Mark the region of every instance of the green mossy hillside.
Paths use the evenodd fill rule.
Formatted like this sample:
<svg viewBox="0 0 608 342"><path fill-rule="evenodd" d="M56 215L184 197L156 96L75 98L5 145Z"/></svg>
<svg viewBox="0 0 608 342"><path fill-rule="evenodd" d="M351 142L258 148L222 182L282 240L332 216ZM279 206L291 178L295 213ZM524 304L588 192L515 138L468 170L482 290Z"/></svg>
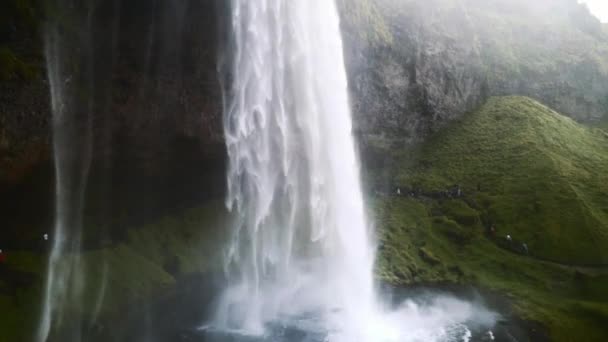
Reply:
<svg viewBox="0 0 608 342"><path fill-rule="evenodd" d="M595 127L605 131L608 132L608 119L605 120L596 124Z"/></svg>
<svg viewBox="0 0 608 342"><path fill-rule="evenodd" d="M442 211L442 207L453 199L429 200L412 198L382 197L375 200L376 222L382 226L378 238L377 276L381 280L398 286L459 284L467 286L471 285L497 293L510 300L512 307L501 309L542 328L541 336L546 336L552 341L577 341L602 342L608 340L608 292L608 267L575 267L539 260L520 251L511 250L509 245L502 237L490 237L481 226L466 226L459 224L451 214Z"/></svg>
<svg viewBox="0 0 608 342"><path fill-rule="evenodd" d="M121 328L114 323L122 321L117 319L142 303L150 302L172 287L178 278L189 274L213 272L221 266L218 256L221 250L216 247L223 241L226 214L222 201L214 201L197 208L188 209L145 225L129 228L126 239L82 252L80 262L84 287L77 305L71 308L69 303L65 309L69 315L78 314L87 324L94 323L95 334L111 339L121 333ZM4 251L8 254L7 262L0 270L0 320L3 324L0 342L32 341L40 316L41 295L46 271L46 255L38 251L23 251Z"/></svg>
<svg viewBox="0 0 608 342"><path fill-rule="evenodd" d="M377 3L369 0L339 0L337 3L341 11L341 18L347 26L356 28L355 33L361 42L376 46L381 46L393 44L393 37L388 24L385 20Z"/></svg>
<svg viewBox="0 0 608 342"><path fill-rule="evenodd" d="M399 285L422 284L471 284L503 294L512 301L514 314L519 317L540 324L553 341L608 341L608 267L607 263L608 201L608 180L605 173L608 168L608 134L602 130L584 127L530 99L519 97L491 98L482 108L441 131L420 147L396 153L397 169L392 178L393 187L390 194L379 193L373 200L379 233L378 275L382 280Z"/></svg>
<svg viewBox="0 0 608 342"><path fill-rule="evenodd" d="M397 178L397 184L405 188L420 189L425 192L440 191L457 184L461 186L469 201L487 224L495 224L502 234L508 234L528 244L535 257L567 264L588 265L608 265L608 209L608 134L604 131L585 127L528 98L518 97L491 98L480 110L466 116L432 138L421 148L405 156Z"/></svg>

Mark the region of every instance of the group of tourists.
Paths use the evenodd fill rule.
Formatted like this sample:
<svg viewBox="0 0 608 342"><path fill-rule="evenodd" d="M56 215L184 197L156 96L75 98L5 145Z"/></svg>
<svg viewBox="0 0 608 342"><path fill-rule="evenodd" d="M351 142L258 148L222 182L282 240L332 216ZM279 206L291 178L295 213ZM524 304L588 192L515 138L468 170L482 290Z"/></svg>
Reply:
<svg viewBox="0 0 608 342"><path fill-rule="evenodd" d="M514 240L511 234L506 234L503 239L509 249L517 250L517 251L527 255L529 254L529 249L527 243L523 242L520 244ZM492 224L488 226L487 232L490 238L494 239L496 238L497 230L495 225L493 224Z"/></svg>
<svg viewBox="0 0 608 342"><path fill-rule="evenodd" d="M402 187L394 187L392 194L401 197L409 197L416 198L425 197L437 199L447 199L460 198L464 197L464 193L460 185L455 185L445 190L441 191L424 192L420 189L410 189ZM376 190L375 193L377 194L381 194L381 191Z"/></svg>

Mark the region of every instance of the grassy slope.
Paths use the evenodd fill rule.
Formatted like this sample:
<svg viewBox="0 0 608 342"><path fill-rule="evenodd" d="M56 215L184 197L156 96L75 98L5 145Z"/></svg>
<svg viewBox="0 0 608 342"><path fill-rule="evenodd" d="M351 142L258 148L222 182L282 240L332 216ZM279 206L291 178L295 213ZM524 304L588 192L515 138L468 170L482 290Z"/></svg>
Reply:
<svg viewBox="0 0 608 342"><path fill-rule="evenodd" d="M341 17L343 24L356 29L357 38L361 42L373 45L393 44L393 37L388 26L377 5L374 1L366 0L339 0L337 3L342 14Z"/></svg>
<svg viewBox="0 0 608 342"><path fill-rule="evenodd" d="M503 227L508 225L508 233L528 243L536 257L571 264L608 264L608 243L608 175L601 170L608 170L608 135L601 131L584 127L529 99L513 97L493 99L479 111L468 116L448 129L445 133L436 137L414 156L413 163L407 161L399 178L401 184L431 190L439 190L458 183L470 194L474 193L477 204L483 209L486 219Z"/></svg>
<svg viewBox="0 0 608 342"><path fill-rule="evenodd" d="M99 295L103 291L103 300L98 312L100 321L120 315L126 304L130 307L139 301L159 293L174 284L176 276L189 274L199 271L208 271L220 265L212 251L217 250L216 245L221 237L221 230L217 229L225 218L222 203L213 202L201 208L191 209L148 225L130 229L128 238L124 241L101 249L88 251L83 254L82 263L87 276L80 311L83 307L85 320L91 319L95 312ZM35 332L40 312L40 295L43 283L43 277L46 267L43 255L28 251L9 251L8 267L11 273L20 272L18 276L11 277L10 282L0 280L0 320L2 328L0 342L30 341ZM14 290L20 280L23 279L16 296ZM102 290L104 275L106 285Z"/></svg>
<svg viewBox="0 0 608 342"><path fill-rule="evenodd" d="M595 127L603 130L607 132L608 132L608 120L604 121L603 121L596 124Z"/></svg>
<svg viewBox="0 0 608 342"><path fill-rule="evenodd" d="M431 198L384 197L377 199L377 222L386 228L380 236L379 268L381 277L394 283L437 282L469 282L506 293L514 298L516 311L524 317L545 324L554 340L575 341L584 336L586 341L603 341L608 339L608 295L605 290L608 286L608 203L608 178L601 170L608 170L608 135L603 131L583 127L530 99L518 97L492 98L483 108L466 116L441 132L419 149L403 153L395 183L404 188L418 188L427 193L443 190L456 184L460 184L466 196L457 199ZM485 230L491 223L496 225L497 235L493 238L486 235ZM525 241L531 253L526 256L521 247ZM507 234L513 235L514 243L509 243L503 237Z"/></svg>

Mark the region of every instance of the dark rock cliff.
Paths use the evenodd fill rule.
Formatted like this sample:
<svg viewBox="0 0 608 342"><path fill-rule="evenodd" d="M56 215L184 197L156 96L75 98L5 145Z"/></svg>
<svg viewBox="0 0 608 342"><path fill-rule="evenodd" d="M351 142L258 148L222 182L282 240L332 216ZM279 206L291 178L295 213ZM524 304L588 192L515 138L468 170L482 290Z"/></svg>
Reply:
<svg viewBox="0 0 608 342"><path fill-rule="evenodd" d="M495 0L491 1L471 0L454 1L440 0L419 1L361 0L342 0L343 26L352 100L357 126L366 143L386 147L394 144L398 146L421 140L451 120L477 107L491 95L523 95L532 97L581 122L596 122L608 114L608 37L603 31L600 22L574 0Z"/></svg>
<svg viewBox="0 0 608 342"><path fill-rule="evenodd" d="M65 112L77 119L81 138L79 144L91 144L88 148L75 147L75 153L91 155L87 208L88 216L139 219L162 215L164 209L189 205L202 199L221 195L223 191L224 150L221 117L221 93L216 69L222 14L215 1L116 1L66 2L67 8L48 8L44 16L32 1L32 19L37 25L23 25L18 21L6 19L1 22L2 48L10 58L11 64L0 77L0 212L12 233L50 225L53 193L52 126L50 87L51 81L66 94ZM61 62L45 63L43 37L52 27L57 29L58 43L48 44L45 50L68 57ZM26 75L13 65L25 65L35 71ZM85 139L87 127L91 128L90 138ZM30 212L47 213L33 217Z"/></svg>
<svg viewBox="0 0 608 342"><path fill-rule="evenodd" d="M364 146L387 148L402 146L420 141L452 120L477 107L492 95L520 94L530 96L582 122L594 122L605 116L608 108L608 40L604 27L574 0L544 0L532 2L521 0L424 0L339 0L356 130ZM138 207L143 216L164 206L180 204L222 194L224 159L221 114L222 103L217 71L219 48L225 41L222 31L228 27L226 1L115 0L91 3L77 28L66 26L65 31L75 37L66 53L80 56L75 68L87 68L91 71L87 77L75 79L65 72L63 82L81 86L93 84L90 92L80 93L84 98L80 106L88 105L93 125L91 183L92 203L112 203L111 212L115 214ZM30 206L27 197L14 204L19 193L31 193L49 203L52 193L51 123L49 89L41 35L45 30L41 23L64 17L52 12L43 17L38 1L11 1L4 6L15 15L0 16L0 184L5 211L12 213L14 206ZM38 193L24 190L24 184L39 184Z"/></svg>

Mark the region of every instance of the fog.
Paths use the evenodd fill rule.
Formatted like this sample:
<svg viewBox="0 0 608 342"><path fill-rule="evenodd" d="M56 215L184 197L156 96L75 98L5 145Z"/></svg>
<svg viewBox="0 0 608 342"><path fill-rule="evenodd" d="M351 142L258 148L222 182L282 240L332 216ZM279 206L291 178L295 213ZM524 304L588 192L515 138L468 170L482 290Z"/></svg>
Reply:
<svg viewBox="0 0 608 342"><path fill-rule="evenodd" d="M608 23L608 3L604 0L581 0L580 3L585 3L588 7L591 13L599 19L604 23Z"/></svg>

